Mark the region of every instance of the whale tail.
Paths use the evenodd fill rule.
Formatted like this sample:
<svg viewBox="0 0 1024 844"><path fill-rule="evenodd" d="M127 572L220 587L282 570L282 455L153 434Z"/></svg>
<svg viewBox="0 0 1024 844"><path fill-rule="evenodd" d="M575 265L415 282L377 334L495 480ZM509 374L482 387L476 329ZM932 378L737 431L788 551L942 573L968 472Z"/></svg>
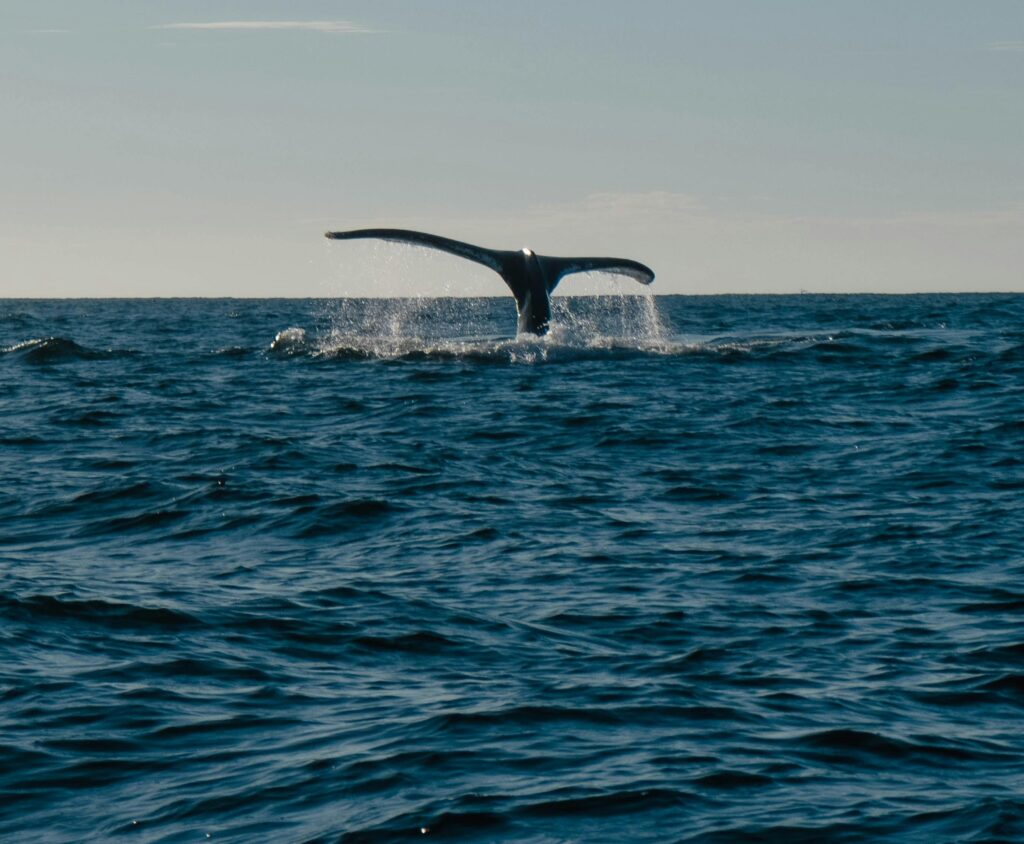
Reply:
<svg viewBox="0 0 1024 844"><path fill-rule="evenodd" d="M520 332L540 335L547 332L550 320L550 295L564 276L581 272L604 272L622 274L646 285L654 280L654 271L639 262L627 259L596 257L567 258L538 255L529 250L495 250L423 232L400 229L376 228L326 233L327 238L340 240L372 238L434 248L481 264L497 272L510 288L517 305Z"/></svg>

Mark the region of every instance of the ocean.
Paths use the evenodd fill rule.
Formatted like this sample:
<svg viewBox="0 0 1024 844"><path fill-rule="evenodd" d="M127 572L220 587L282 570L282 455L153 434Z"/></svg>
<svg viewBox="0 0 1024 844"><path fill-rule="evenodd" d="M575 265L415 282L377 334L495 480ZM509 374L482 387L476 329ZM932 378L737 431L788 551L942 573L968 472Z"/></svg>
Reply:
<svg viewBox="0 0 1024 844"><path fill-rule="evenodd" d="M569 842L1022 842L1024 825L1024 295L556 297L554 331L545 339L516 339L512 298L375 300L0 300L0 839L6 842L377 842L415 840Z"/></svg>

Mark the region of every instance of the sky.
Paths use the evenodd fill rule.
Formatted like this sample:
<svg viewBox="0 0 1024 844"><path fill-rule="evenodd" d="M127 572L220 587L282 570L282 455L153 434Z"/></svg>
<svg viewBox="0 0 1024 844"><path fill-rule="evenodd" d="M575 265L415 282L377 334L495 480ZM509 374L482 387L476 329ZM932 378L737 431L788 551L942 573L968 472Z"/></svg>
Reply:
<svg viewBox="0 0 1024 844"><path fill-rule="evenodd" d="M1024 0L363 0L0 0L0 296L189 296L507 295L501 280L485 268L443 254L373 242L328 242L325 230L383 226L416 228L496 248L530 247L543 254L629 256L653 267L657 293L1024 291ZM559 292L605 292L607 279L571 279Z"/></svg>

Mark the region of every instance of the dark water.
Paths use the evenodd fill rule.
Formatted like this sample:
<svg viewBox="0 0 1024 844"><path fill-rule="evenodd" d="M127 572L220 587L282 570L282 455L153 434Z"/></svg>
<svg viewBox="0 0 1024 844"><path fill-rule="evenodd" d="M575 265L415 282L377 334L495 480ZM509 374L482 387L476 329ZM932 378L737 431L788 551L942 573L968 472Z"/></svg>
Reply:
<svg viewBox="0 0 1024 844"><path fill-rule="evenodd" d="M511 301L0 301L0 829L4 841L399 841L1024 841L1024 296L892 297L717 297L560 300L560 326L550 341L514 342Z"/></svg>

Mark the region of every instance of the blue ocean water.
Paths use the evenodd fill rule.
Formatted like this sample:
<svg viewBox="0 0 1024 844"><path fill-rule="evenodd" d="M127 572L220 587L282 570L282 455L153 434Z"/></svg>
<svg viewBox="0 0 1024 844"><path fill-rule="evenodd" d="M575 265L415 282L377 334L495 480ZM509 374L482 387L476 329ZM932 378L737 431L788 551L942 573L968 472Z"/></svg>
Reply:
<svg viewBox="0 0 1024 844"><path fill-rule="evenodd" d="M556 298L556 330L545 340L515 340L511 300L0 300L0 790L0 837L5 841L357 841L1010 842L1024 837L1024 295L830 296Z"/></svg>

